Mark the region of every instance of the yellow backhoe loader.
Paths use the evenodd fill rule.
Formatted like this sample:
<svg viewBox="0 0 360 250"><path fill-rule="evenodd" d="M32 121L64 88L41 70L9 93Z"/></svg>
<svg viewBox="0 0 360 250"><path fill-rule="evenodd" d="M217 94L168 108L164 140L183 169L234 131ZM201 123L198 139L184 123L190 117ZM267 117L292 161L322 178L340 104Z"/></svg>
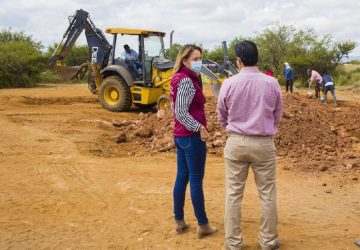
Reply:
<svg viewBox="0 0 360 250"><path fill-rule="evenodd" d="M129 110L132 104L139 107L151 107L157 105L157 109L167 109L170 105L169 97L170 89L170 81L172 77L174 64L172 61L165 59L164 38L166 33L159 31L151 30L120 28L108 28L104 31L113 36L113 42L111 46L107 40L103 32L96 27L90 18L89 13L81 9L73 15L69 17L69 26L64 35L62 40L50 59L50 65L63 80L69 80L79 76L83 76L88 70L88 87L93 94L99 94L99 99L102 106L106 109L111 111L120 112ZM84 29L89 49L89 61L79 66L73 66L69 67L63 64L63 60L69 52L72 47ZM115 58L116 44L124 36L137 36L139 55L137 59L127 60L123 58ZM205 62L202 72L211 79L214 94L216 95L224 78L229 76L225 74L230 71L226 63L221 66L209 60ZM133 65L136 60L136 65L140 65L139 69ZM172 41L172 31L170 39Z"/></svg>

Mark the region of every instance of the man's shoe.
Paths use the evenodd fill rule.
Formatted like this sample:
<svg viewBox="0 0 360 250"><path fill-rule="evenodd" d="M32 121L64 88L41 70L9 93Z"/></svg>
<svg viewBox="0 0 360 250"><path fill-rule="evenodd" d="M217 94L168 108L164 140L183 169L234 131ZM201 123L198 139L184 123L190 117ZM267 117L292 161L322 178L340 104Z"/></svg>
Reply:
<svg viewBox="0 0 360 250"><path fill-rule="evenodd" d="M277 243L272 247L272 250L279 249L280 247L280 241L275 242Z"/></svg>
<svg viewBox="0 0 360 250"><path fill-rule="evenodd" d="M200 238L202 238L209 235L213 234L218 231L217 230L214 226L214 228L212 227L208 224L204 225L199 225L197 231L199 239Z"/></svg>
<svg viewBox="0 0 360 250"><path fill-rule="evenodd" d="M175 224L175 229L178 234L182 233L187 229L189 228L189 224L186 224L184 220L181 220L177 221L176 219Z"/></svg>
<svg viewBox="0 0 360 250"><path fill-rule="evenodd" d="M238 247L230 246L226 241L224 244L226 250L242 250L243 246L244 243L243 243L239 246Z"/></svg>
<svg viewBox="0 0 360 250"><path fill-rule="evenodd" d="M262 250L275 250L280 248L280 241L276 241L276 242L273 246L263 247L262 246Z"/></svg>

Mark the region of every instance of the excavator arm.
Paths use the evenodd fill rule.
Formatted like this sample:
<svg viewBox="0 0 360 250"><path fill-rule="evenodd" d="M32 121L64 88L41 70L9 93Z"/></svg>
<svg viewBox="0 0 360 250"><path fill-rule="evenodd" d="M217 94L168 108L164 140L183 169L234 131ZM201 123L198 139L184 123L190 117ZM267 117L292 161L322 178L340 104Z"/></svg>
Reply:
<svg viewBox="0 0 360 250"><path fill-rule="evenodd" d="M50 59L50 67L55 70L61 79L68 80L72 79L86 72L86 70L90 70L90 72L95 69L100 70L107 66L112 48L101 30L96 27L90 18L89 13L79 8L74 15L69 17L69 26L65 32L62 40ZM68 67L63 65L63 61L84 29L89 49L89 63L84 62L82 65ZM95 78L94 74L89 74L89 82L94 88Z"/></svg>

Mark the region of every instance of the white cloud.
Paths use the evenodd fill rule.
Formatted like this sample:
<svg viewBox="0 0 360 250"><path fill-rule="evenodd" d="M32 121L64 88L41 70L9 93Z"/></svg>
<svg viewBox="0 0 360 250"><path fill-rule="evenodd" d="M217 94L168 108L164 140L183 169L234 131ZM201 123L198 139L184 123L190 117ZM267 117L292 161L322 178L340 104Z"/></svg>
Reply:
<svg viewBox="0 0 360 250"><path fill-rule="evenodd" d="M5 0L0 0L0 28L12 27L13 30L25 32L47 45L60 41L64 32L68 25L67 16L72 15L76 9L82 8L90 13L92 19L97 26L103 30L107 27L127 27L156 29L168 32L175 30L174 40L181 43L194 42L202 43L207 49L219 44L224 40L230 40L237 36L251 36L269 26L278 22L282 24L291 24L300 28L311 27L321 34L331 33L338 40L355 40L360 44L359 28L360 18L359 12L360 6L360 1L356 0L339 1L335 0L304 0L277 0L273 1L261 0L211 0L205 1L185 0L179 1L165 0L151 1L139 0L135 1L127 0L108 0L100 1L78 0L63 0L59 1L43 0L15 0L11 1ZM360 55L360 46L353 54ZM78 42L84 43L86 39L82 38Z"/></svg>

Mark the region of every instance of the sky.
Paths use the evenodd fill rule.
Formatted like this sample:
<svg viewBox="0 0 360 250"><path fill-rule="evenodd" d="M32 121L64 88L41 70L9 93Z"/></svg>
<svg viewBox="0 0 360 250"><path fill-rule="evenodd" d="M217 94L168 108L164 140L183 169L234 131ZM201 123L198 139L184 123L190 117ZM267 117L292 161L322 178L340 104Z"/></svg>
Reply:
<svg viewBox="0 0 360 250"><path fill-rule="evenodd" d="M185 0L157 0L153 1L139 0L134 1L128 0L104 0L100 1L86 0L0 0L0 29L10 28L14 31L22 31L30 35L35 39L42 42L45 46L61 41L62 36L68 26L68 16L73 15L77 9L82 8L90 13L91 18L97 27L103 30L108 27L144 28L163 31L170 35L170 30L175 30L174 41L182 44L194 42L203 44L204 47L210 49L218 45L225 40L230 41L237 36L248 37L253 36L265 29L278 23L288 25L293 25L298 28L313 28L319 35L332 34L336 40L352 40L357 41L359 45L351 55L360 57L360 0L354 0L286 0L277 0L273 1L261 0L209 0L205 1ZM85 37L83 33L77 44L85 44ZM166 40L167 47L169 37L167 35Z"/></svg>

